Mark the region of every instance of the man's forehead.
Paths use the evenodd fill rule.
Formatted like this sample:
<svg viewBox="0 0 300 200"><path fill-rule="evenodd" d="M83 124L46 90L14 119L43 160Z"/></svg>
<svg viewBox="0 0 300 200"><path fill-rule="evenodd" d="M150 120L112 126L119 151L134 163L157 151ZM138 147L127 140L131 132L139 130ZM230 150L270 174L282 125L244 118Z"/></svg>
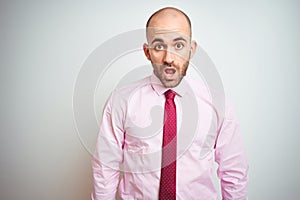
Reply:
<svg viewBox="0 0 300 200"><path fill-rule="evenodd" d="M147 36L148 42L152 42L150 41L156 38L160 38L167 41L168 40L173 40L177 38L182 38L189 42L190 38L190 35L186 33L186 32L179 28L171 28L173 29L167 28L148 28L147 31Z"/></svg>

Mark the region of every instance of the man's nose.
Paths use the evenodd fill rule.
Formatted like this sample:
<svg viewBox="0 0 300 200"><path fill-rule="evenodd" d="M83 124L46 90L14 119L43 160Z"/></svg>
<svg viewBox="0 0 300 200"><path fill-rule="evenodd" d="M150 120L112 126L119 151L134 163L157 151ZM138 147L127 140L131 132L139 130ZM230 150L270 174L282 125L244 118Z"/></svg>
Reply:
<svg viewBox="0 0 300 200"><path fill-rule="evenodd" d="M165 50L164 58L163 62L164 60L164 63L166 63L170 65L173 64L174 60L174 54L169 50Z"/></svg>

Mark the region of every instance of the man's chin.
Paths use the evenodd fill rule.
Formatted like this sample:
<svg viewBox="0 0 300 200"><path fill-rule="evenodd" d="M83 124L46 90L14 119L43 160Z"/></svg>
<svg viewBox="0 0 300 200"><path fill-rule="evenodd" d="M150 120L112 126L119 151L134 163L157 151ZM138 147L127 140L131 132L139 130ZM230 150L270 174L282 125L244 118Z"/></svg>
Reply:
<svg viewBox="0 0 300 200"><path fill-rule="evenodd" d="M173 88L177 86L180 82L181 81L175 80L163 80L162 83L166 88Z"/></svg>

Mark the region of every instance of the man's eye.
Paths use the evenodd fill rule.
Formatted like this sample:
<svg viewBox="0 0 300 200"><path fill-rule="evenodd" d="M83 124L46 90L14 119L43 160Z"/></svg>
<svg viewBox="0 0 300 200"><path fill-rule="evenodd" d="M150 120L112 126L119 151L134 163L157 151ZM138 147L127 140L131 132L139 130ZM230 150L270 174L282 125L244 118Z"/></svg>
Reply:
<svg viewBox="0 0 300 200"><path fill-rule="evenodd" d="M176 49L179 50L183 48L185 46L181 43L176 43L175 46Z"/></svg>
<svg viewBox="0 0 300 200"><path fill-rule="evenodd" d="M155 50L164 50L164 45L160 44L156 45L154 47Z"/></svg>

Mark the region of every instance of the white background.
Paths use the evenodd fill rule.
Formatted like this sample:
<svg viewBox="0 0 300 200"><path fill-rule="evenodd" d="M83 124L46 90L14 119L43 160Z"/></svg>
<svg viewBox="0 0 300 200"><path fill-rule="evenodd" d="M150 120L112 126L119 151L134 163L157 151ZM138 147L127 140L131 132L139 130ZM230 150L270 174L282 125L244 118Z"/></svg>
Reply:
<svg viewBox="0 0 300 200"><path fill-rule="evenodd" d="M298 77L299 73L300 31L299 15L300 2L291 0L281 1L199 1L172 1L165 3L158 1L83 1L2 1L0 3L0 61L1 119L0 124L0 200L22 200L44 199L77 200L88 199L92 190L91 157L82 144L76 132L72 108L72 96L76 78L82 65L92 51L105 41L120 33L144 27L147 19L156 10L165 6L175 6L186 12L192 20L194 37L214 62L221 76L226 91L232 100L238 114L242 129L250 165L249 198L257 200L297 199L300 194L298 169L300 168L298 149L300 140L298 126L300 93L298 87L300 83Z"/></svg>

